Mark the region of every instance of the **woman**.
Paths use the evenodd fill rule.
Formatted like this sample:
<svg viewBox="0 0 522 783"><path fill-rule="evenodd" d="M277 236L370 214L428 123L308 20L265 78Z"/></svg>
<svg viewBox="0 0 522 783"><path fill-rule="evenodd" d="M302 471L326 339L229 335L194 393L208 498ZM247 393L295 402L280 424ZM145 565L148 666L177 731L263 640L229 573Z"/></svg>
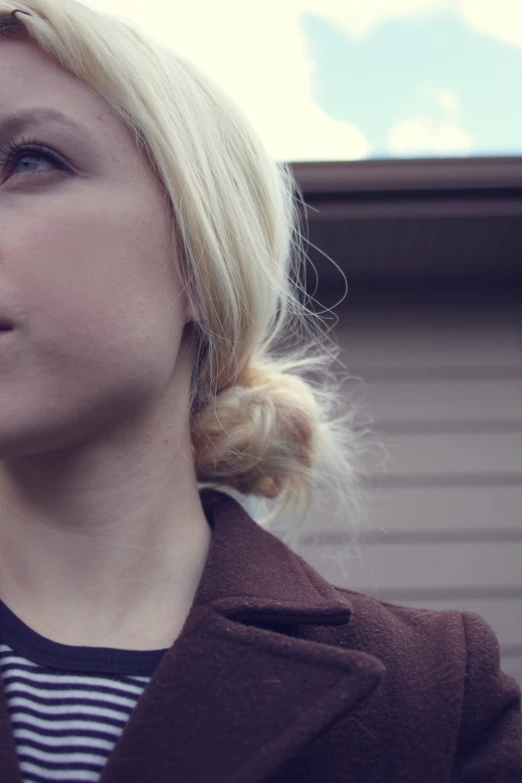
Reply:
<svg viewBox="0 0 522 783"><path fill-rule="evenodd" d="M290 169L270 160L246 118L221 89L184 59L154 43L130 23L69 0L29 0L19 6L0 0L0 282L1 367L0 374L0 777L3 783L54 781L233 783L356 783L513 783L522 779L520 688L499 669L499 646L493 631L476 613L412 610L331 585L264 526L286 504L307 509L315 485L326 477L354 507L350 524L355 532L363 494L355 469L363 444L350 427L351 413L334 420L335 390L304 375L325 368L336 355L326 336L314 328L299 297L291 249L300 240ZM271 517L256 523L244 507L252 497L275 502ZM289 350L290 338L305 325L315 348Z"/></svg>

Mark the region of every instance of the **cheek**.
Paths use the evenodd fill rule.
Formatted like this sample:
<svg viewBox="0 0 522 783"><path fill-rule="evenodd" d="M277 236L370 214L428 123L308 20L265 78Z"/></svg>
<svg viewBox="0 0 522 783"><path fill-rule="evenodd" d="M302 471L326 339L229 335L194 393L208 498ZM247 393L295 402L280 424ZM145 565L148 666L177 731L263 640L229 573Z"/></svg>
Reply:
<svg viewBox="0 0 522 783"><path fill-rule="evenodd" d="M166 215L159 201L143 195L137 200L126 190L98 189L84 192L82 196L49 200L42 196L46 209L27 218L33 230L25 235L17 252L21 262L15 277L16 294L26 314L29 339L40 361L53 363L61 379L66 371L85 381L108 374L121 380L166 378L172 373L184 324L181 288L176 274Z"/></svg>

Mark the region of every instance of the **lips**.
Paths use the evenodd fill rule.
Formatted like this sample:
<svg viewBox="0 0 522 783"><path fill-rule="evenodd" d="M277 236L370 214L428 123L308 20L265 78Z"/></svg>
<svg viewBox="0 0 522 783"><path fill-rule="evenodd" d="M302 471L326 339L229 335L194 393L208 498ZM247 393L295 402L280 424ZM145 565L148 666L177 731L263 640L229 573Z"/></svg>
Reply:
<svg viewBox="0 0 522 783"><path fill-rule="evenodd" d="M0 332L4 331L8 331L12 330L13 326L9 323L4 321L0 321Z"/></svg>

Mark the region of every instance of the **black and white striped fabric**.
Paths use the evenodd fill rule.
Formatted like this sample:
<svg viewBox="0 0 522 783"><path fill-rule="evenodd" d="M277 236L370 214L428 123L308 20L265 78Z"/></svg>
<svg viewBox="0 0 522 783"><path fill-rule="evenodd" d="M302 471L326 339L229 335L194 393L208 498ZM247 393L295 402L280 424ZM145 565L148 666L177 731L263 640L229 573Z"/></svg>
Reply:
<svg viewBox="0 0 522 783"><path fill-rule="evenodd" d="M0 599L0 669L24 783L94 783L99 780L102 770L138 699L167 650L139 651L64 645L45 638L28 627Z"/></svg>

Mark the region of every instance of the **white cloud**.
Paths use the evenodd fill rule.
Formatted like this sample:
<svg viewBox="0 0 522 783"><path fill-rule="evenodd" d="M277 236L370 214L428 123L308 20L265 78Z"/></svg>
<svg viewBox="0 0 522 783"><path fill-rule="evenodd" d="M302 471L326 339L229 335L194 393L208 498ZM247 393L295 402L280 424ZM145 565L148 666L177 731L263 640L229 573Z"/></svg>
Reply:
<svg viewBox="0 0 522 783"><path fill-rule="evenodd" d="M434 148L442 152L446 152L467 153L471 151L474 143L474 136L455 124L449 123L441 123L435 132L434 144Z"/></svg>
<svg viewBox="0 0 522 783"><path fill-rule="evenodd" d="M467 154L473 147L473 136L452 123L429 124L426 120L417 118L401 121L392 127L388 135L388 144L390 151L400 155L423 154Z"/></svg>
<svg viewBox="0 0 522 783"><path fill-rule="evenodd" d="M105 12L118 14L134 21L152 38L182 54L222 86L245 112L261 137L270 155L279 160L328 160L365 158L370 152L370 147L361 130L351 123L333 119L317 105L312 89L315 64L310 56L298 21L307 0L266 0L261 4L246 3L242 0L194 0L181 6L162 0L150 0L144 5L136 0L90 0L90 4Z"/></svg>
<svg viewBox="0 0 522 783"><path fill-rule="evenodd" d="M478 0L460 0L457 4L458 10L463 19L474 29L479 32L484 33L503 42L522 46L522 2L518 0Z"/></svg>

